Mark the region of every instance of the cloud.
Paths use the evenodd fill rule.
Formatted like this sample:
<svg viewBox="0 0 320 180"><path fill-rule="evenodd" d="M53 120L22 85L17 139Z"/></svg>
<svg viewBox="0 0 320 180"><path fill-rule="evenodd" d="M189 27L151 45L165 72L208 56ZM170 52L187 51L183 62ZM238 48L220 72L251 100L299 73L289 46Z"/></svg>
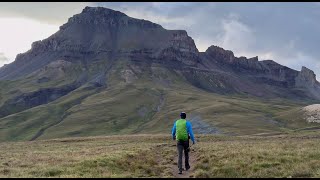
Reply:
<svg viewBox="0 0 320 180"><path fill-rule="evenodd" d="M0 22L1 26L0 31L0 52L3 52L8 60L11 62L14 60L17 54L22 53L30 49L32 42L39 40L45 39L46 38L57 31L58 31L59 27L58 25L52 25L39 22L31 19L21 18L0 18Z"/></svg>
<svg viewBox="0 0 320 180"><path fill-rule="evenodd" d="M247 52L255 42L255 38L253 30L251 29L246 25L242 23L237 20L237 16L234 14L230 14L230 18L227 19L223 19L222 22L223 31L221 32L221 36L216 37L217 45L218 45L222 47L227 47L232 50L236 54L243 56L247 55L246 51Z"/></svg>
<svg viewBox="0 0 320 180"><path fill-rule="evenodd" d="M84 7L88 5L93 5L89 2L0 2L0 17L5 18L10 18L14 17L19 18L27 18L43 22L49 24L61 25L66 22L68 18L72 16L81 12Z"/></svg>
<svg viewBox="0 0 320 180"><path fill-rule="evenodd" d="M4 55L5 54L0 52L0 67L4 65L5 64L9 63L9 59Z"/></svg>
<svg viewBox="0 0 320 180"><path fill-rule="evenodd" d="M8 60L4 55L4 53L0 53L0 61L3 62Z"/></svg>

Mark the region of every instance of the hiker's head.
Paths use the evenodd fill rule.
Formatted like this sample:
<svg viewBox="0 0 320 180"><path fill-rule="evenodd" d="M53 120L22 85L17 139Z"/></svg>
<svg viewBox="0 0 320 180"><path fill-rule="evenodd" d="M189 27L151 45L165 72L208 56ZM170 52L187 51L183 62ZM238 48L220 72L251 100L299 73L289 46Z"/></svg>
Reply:
<svg viewBox="0 0 320 180"><path fill-rule="evenodd" d="M181 119L186 119L186 113L185 112L181 112L180 115Z"/></svg>

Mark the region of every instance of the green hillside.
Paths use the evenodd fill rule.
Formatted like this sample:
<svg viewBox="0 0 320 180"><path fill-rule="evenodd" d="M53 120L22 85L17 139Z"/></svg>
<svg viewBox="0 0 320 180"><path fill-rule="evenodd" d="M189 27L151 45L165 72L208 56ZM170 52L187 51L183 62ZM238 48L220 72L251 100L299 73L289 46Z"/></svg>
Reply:
<svg viewBox="0 0 320 180"><path fill-rule="evenodd" d="M105 82L106 86L96 87L87 83L67 94L51 102L11 114L0 119L0 141L45 139L67 137L124 134L153 133L170 133L173 123L181 111L187 112L187 118L191 119L193 124L199 124L199 128L205 124L217 130L219 134L238 135L285 132L297 128L307 127L308 125L303 119L299 109L307 104L306 102L289 101L282 99L261 99L245 95L233 94L223 95L205 91L193 86L176 70L172 70L161 66L141 64L137 65L123 60L116 62L106 74ZM15 92L31 92L41 88L58 87L73 82L82 74L87 74L88 79L95 77L102 67L108 66L98 61L88 66L86 71L81 70L82 65L73 66L66 70L66 74L60 79L39 85L36 81L40 75L35 75L23 80L1 82L1 104L15 96ZM192 119L197 116L197 120Z"/></svg>

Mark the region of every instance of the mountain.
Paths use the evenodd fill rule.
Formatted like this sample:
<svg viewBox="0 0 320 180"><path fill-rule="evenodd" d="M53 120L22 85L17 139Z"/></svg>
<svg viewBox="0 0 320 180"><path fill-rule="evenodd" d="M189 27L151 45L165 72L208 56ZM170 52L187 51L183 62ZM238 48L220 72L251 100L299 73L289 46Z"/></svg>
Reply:
<svg viewBox="0 0 320 180"><path fill-rule="evenodd" d="M180 111L187 111L190 119L195 125L197 133L248 134L281 131L308 125L300 116L300 108L320 100L320 85L313 72L305 67L297 71L281 65L272 60L259 61L257 57L250 58L234 56L233 52L214 45L209 47L205 52L199 52L192 38L183 30L168 30L159 25L146 20L135 19L117 11L100 7L85 7L82 12L71 17L56 33L41 41L34 42L30 50L17 56L13 63L0 68L0 140L31 140L61 137L112 134L152 133L168 132Z"/></svg>
<svg viewBox="0 0 320 180"><path fill-rule="evenodd" d="M155 58L149 59L150 54L160 58L171 52L178 51L184 54L196 54L198 51L192 39L187 35L186 31L170 30L166 30L159 25L153 23L148 21L131 18L120 12L109 9L99 7L95 8L86 7L81 13L69 18L68 22L60 27L59 31L43 41L33 42L31 50L23 54L19 54L14 62L0 72L1 79L13 79L22 77L58 59L64 59L73 62L87 61L90 63L96 59L104 58L112 61L115 59L130 57L132 59L145 57L144 61L151 60Z"/></svg>

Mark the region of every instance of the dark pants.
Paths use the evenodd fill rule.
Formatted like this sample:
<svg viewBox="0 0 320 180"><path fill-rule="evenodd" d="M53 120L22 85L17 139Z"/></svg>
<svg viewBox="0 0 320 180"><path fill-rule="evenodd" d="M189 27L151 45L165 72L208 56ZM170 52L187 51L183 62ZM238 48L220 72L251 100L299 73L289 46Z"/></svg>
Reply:
<svg viewBox="0 0 320 180"><path fill-rule="evenodd" d="M182 171L182 158L183 152L184 150L185 160L185 168L188 169L190 168L189 161L189 141L179 141L177 142L178 156L178 165L179 171Z"/></svg>

